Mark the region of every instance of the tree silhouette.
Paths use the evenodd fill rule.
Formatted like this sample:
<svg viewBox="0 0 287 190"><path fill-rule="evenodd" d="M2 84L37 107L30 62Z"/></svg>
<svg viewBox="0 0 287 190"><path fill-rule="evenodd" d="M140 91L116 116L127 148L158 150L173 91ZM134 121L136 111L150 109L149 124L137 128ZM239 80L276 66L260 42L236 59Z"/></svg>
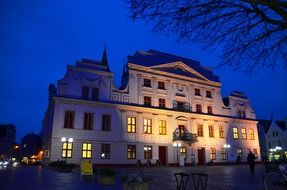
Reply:
<svg viewBox="0 0 287 190"><path fill-rule="evenodd" d="M128 0L128 3L132 18L137 19L141 19L145 21L154 23L154 30L157 32L172 33L176 33L179 39L189 42L202 42L207 46L219 46L222 53L223 61L221 65L229 65L238 70L243 70L248 72L252 72L259 67L270 67L273 69L282 63L287 68L287 2L276 0L181 0Z"/></svg>

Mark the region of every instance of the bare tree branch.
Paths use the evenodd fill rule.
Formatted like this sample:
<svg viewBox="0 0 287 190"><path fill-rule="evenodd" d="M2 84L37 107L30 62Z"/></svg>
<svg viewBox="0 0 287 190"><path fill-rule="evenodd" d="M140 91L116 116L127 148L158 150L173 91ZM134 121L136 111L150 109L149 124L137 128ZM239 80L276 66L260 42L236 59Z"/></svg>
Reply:
<svg viewBox="0 0 287 190"><path fill-rule="evenodd" d="M154 31L159 32L172 33L176 33L179 39L189 42L203 42L208 46L220 46L223 51L222 53L223 61L222 65L230 65L236 69L252 71L261 66L275 68L282 59L287 68L287 2L278 0L127 0L132 18L154 23Z"/></svg>

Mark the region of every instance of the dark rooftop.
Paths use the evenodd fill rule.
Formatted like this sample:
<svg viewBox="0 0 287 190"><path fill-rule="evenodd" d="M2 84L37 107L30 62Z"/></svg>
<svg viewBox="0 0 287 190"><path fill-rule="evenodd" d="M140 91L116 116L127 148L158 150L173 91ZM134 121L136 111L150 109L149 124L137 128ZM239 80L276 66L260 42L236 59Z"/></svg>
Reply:
<svg viewBox="0 0 287 190"><path fill-rule="evenodd" d="M247 99L247 97L244 92L234 91L232 91L230 95L231 96L237 97L240 98Z"/></svg>
<svg viewBox="0 0 287 190"><path fill-rule="evenodd" d="M260 127L264 127L265 133L268 132L269 129L272 123L272 120L258 120L258 126ZM285 121L275 121L279 128L280 127L283 131L286 130L287 130L287 127Z"/></svg>
<svg viewBox="0 0 287 190"><path fill-rule="evenodd" d="M213 74L212 69L200 65L200 62L190 59L185 58L170 54L154 50L148 50L147 52L143 51L137 51L134 55L130 56L128 56L128 62L148 67L179 61L180 61L184 63L211 81L219 82L219 77Z"/></svg>

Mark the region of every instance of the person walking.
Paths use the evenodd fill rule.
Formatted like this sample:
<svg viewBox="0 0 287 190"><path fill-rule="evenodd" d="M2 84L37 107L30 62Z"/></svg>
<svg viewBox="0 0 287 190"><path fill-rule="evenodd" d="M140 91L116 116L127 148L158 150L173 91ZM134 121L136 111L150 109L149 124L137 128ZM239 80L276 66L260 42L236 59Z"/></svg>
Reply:
<svg viewBox="0 0 287 190"><path fill-rule="evenodd" d="M254 174L255 166L255 161L256 157L255 156L252 152L253 151L250 151L247 157L247 160L250 168L251 174Z"/></svg>

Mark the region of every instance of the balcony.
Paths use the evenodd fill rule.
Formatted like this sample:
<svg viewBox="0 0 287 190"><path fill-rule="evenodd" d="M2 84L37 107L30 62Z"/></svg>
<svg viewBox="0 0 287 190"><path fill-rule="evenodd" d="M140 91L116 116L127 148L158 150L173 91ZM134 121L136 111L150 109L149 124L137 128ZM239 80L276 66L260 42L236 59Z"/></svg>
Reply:
<svg viewBox="0 0 287 190"><path fill-rule="evenodd" d="M193 134L188 131L185 127L180 127L176 129L173 133L173 141L183 141L191 143L197 142L197 134Z"/></svg>
<svg viewBox="0 0 287 190"><path fill-rule="evenodd" d="M173 108L174 110L183 111L191 111L191 107L189 103L187 102L182 102L174 100L173 103Z"/></svg>

